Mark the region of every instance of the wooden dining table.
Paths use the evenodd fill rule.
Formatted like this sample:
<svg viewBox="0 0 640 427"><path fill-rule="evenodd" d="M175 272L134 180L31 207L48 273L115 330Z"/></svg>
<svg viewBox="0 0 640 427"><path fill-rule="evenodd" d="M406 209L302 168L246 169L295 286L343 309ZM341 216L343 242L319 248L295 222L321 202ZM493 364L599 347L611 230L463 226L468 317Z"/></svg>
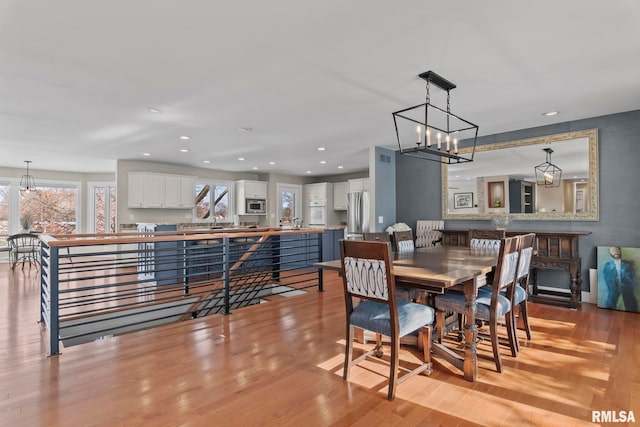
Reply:
<svg viewBox="0 0 640 427"><path fill-rule="evenodd" d="M478 332L475 320L478 289L486 284L486 275L494 269L497 263L498 251L448 246L437 246L428 248L421 248L408 252L397 252L393 254L393 266L396 283L401 282L402 287L409 287L434 293L443 293L448 289L463 289L465 296L465 323L463 328L464 342L464 355L462 356L443 343L433 342L432 349L434 355L441 357L462 371L465 379L469 381L475 381L478 375L477 354L476 344ZM341 271L341 263L339 259L317 263L313 265L322 269Z"/></svg>

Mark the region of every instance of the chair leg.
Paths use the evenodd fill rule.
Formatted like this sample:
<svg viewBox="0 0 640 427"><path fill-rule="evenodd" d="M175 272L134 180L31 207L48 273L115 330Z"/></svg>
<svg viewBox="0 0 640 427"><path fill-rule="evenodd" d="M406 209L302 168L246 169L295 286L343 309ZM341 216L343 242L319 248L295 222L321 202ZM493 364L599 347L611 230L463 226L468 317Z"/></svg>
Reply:
<svg viewBox="0 0 640 427"><path fill-rule="evenodd" d="M428 326L426 327L422 327L419 332L419 343L420 343L419 347L422 347L423 353L424 363L431 364L431 354L432 332L432 328Z"/></svg>
<svg viewBox="0 0 640 427"><path fill-rule="evenodd" d="M382 335L378 333L376 335L376 346L373 352L374 357L382 358L384 354L382 348Z"/></svg>
<svg viewBox="0 0 640 427"><path fill-rule="evenodd" d="M445 317L445 312L439 309L436 313L436 319L437 335L438 343L442 343L444 337Z"/></svg>
<svg viewBox="0 0 640 427"><path fill-rule="evenodd" d="M395 397L395 391L397 383L398 377L399 351L399 338L396 336L391 336L391 349L390 366L389 385L388 396L388 400L392 401Z"/></svg>
<svg viewBox="0 0 640 427"><path fill-rule="evenodd" d="M518 340L515 323L515 312L512 307L512 310L505 314L505 325L507 330L508 342L511 352L512 357L516 357L519 349Z"/></svg>
<svg viewBox="0 0 640 427"><path fill-rule="evenodd" d="M526 331L527 340L531 340L531 330L528 317L528 306L526 298L524 301L523 301L519 304L520 308L520 316L523 322L525 333Z"/></svg>
<svg viewBox="0 0 640 427"><path fill-rule="evenodd" d="M497 318L493 312L490 317L491 317L489 322L490 330L490 334L492 346L497 372L502 373L502 363L499 350L499 343L497 331L498 324L497 323Z"/></svg>
<svg viewBox="0 0 640 427"><path fill-rule="evenodd" d="M347 324L346 332L345 355L343 374L343 379L345 380L348 378L353 356L353 336L354 334L352 325Z"/></svg>

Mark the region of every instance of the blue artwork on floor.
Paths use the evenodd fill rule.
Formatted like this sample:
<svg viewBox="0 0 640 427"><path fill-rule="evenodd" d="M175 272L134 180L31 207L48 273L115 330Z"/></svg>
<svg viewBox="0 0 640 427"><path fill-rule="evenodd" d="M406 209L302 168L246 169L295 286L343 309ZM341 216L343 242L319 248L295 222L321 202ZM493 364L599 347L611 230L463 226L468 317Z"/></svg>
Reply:
<svg viewBox="0 0 640 427"><path fill-rule="evenodd" d="M639 312L640 288L637 284L637 279L640 274L640 248L623 248L615 246L598 246L597 253L598 275L598 298L597 307L626 311Z"/></svg>

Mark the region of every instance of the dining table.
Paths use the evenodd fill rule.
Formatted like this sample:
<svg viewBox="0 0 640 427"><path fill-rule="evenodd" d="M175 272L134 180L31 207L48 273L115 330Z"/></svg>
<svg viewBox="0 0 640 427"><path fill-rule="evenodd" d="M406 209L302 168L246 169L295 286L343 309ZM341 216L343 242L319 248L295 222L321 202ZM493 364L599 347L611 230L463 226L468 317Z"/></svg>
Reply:
<svg viewBox="0 0 640 427"><path fill-rule="evenodd" d="M499 251L449 246L434 246L436 247L420 248L410 251L393 253L393 272L397 286L408 287L433 293L441 294L450 289L460 289L464 291L465 297L464 324L463 328L464 346L462 355L445 344L436 341L431 344L434 355L444 359L462 371L464 379L476 382L478 374L477 353L476 345L478 334L475 318L478 289L487 284L486 276L496 267ZM316 268L341 272L341 259L314 263Z"/></svg>

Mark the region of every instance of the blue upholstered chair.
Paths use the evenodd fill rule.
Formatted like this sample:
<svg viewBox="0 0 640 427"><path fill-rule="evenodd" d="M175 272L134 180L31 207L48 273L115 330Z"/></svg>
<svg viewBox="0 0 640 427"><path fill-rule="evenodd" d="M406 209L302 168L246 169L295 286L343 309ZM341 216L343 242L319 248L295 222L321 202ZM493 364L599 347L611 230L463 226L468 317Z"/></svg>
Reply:
<svg viewBox="0 0 640 427"><path fill-rule="evenodd" d="M516 279L516 285L514 288L512 304L513 309L510 311L509 316L514 332L514 345L517 353L520 349L519 342L517 335L517 319L515 313L517 306L519 309L519 316L522 320L524 329L528 340L531 340L531 331L528 316L528 308L527 304L528 298L528 286L531 261L533 254L533 245L535 238L535 232L523 235L518 235L518 249L519 253L517 274ZM489 286L479 289L479 295L490 298L492 290ZM506 292L502 291L503 296L507 296Z"/></svg>
<svg viewBox="0 0 640 427"><path fill-rule="evenodd" d="M519 249L520 253L518 265L518 271L516 281L517 285L514 290L513 301L513 307L519 306L519 316L523 323L523 326L526 334L527 340L531 340L531 331L528 316L528 309L527 305L528 297L528 293L529 277L533 252L533 246L535 239L535 233L524 234L519 236ZM514 326L514 331L516 339L516 350L519 350L519 342L517 339L517 324L515 316L515 310L512 310L512 319Z"/></svg>
<svg viewBox="0 0 640 427"><path fill-rule="evenodd" d="M435 317L433 308L420 304L396 300L395 283L390 247L388 242L375 242L342 240L341 245L341 255L346 311L346 341L343 379L348 379L350 368L367 357L380 358L375 356L380 351L383 335L390 338L390 368L388 394L389 401L394 399L396 386L410 376L422 372L431 373L430 351L431 347L431 328ZM418 331L418 346L423 348L424 363L412 370L401 367L399 361L400 338L410 335ZM376 333L377 342L375 347L354 359L353 350L354 328L360 328ZM407 373L399 377L398 372L399 368Z"/></svg>
<svg viewBox="0 0 640 427"><path fill-rule="evenodd" d="M502 363L499 351L499 343L497 331L499 319L504 318L508 334L508 340L512 355L516 356L515 340L512 320L507 316L511 310L511 301L514 291L519 254L518 247L518 237L502 238L498 254L498 260L491 286L492 292L488 294L478 293L476 318L488 322L489 327L494 359L497 371L502 373ZM445 312L464 313L466 299L463 292L451 290L440 296L435 296L435 306L438 311L437 316L438 338L441 343L443 336ZM500 292L505 291L506 295Z"/></svg>

